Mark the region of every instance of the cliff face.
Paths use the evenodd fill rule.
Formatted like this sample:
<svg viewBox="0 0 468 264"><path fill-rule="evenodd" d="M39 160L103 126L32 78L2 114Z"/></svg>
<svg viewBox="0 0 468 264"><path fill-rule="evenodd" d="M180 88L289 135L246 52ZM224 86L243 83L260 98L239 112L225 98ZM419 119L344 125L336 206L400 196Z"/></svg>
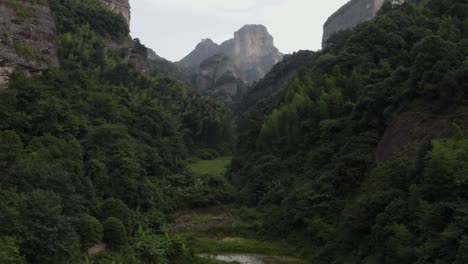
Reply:
<svg viewBox="0 0 468 264"><path fill-rule="evenodd" d="M242 85L242 80L239 79L240 74L239 70L231 59L225 55L221 54L217 54L205 60L201 63L199 73L196 80L196 85L201 93L226 102L232 102L234 97L238 92Z"/></svg>
<svg viewBox="0 0 468 264"><path fill-rule="evenodd" d="M350 29L362 22L371 19L376 16L377 12L379 11L383 4L384 0L352 0L342 7L329 18L324 25L324 32L322 42L322 46L325 47L327 41L331 35L338 32L342 30Z"/></svg>
<svg viewBox="0 0 468 264"><path fill-rule="evenodd" d="M16 69L23 69L31 73L39 72L51 66L58 66L58 60L56 44L56 38L55 23L53 18L47 1L34 1L34 4L28 1L10 2L1 0L0 3L0 86L4 86L8 81L8 75Z"/></svg>
<svg viewBox="0 0 468 264"><path fill-rule="evenodd" d="M234 38L228 40L219 45L208 39L203 40L192 52L176 64L184 68L194 68L198 69L198 75L196 79L195 85L201 92L211 91L210 94L218 94L215 98L224 98L223 101L231 102L233 97L242 89L247 86L264 77L267 72L277 63L282 60L283 56L274 45L273 38L268 31L263 25L247 25L234 33ZM223 80L221 83L217 80Z"/></svg>
<svg viewBox="0 0 468 264"><path fill-rule="evenodd" d="M220 48L221 52L233 59L234 63L241 71L241 79L250 84L264 77L267 72L277 63L281 60L283 56L274 45L272 36L268 32L266 28L262 25L246 25L234 34L234 38L223 43L222 43Z"/></svg>
<svg viewBox="0 0 468 264"><path fill-rule="evenodd" d="M130 20L131 16L130 11L130 7L129 0L99 0L108 6L117 13L119 13L124 17L128 24L130 24Z"/></svg>

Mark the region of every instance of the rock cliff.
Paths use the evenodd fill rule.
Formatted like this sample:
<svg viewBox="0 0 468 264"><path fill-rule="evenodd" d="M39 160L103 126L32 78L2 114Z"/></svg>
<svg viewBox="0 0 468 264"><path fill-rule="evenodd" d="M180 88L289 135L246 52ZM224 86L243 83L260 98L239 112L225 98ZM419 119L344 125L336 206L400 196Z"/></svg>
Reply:
<svg viewBox="0 0 468 264"><path fill-rule="evenodd" d="M383 4L385 0L350 0L350 1L329 17L329 18L324 25L324 30L322 42L322 46L325 47L326 46L326 42L332 34L336 33L342 30L350 29L362 22L371 19L376 16L377 12L379 11Z"/></svg>
<svg viewBox="0 0 468 264"><path fill-rule="evenodd" d="M131 16L130 11L130 7L129 0L99 0L108 6L117 13L119 13L124 17L128 24L130 24L130 20Z"/></svg>
<svg viewBox="0 0 468 264"><path fill-rule="evenodd" d="M51 66L58 66L58 60L56 42L56 36L55 23L49 6L48 1L6 1L2 0L0 3L0 86L4 86L8 81L8 75L16 69L23 69L30 73L39 72Z"/></svg>
<svg viewBox="0 0 468 264"><path fill-rule="evenodd" d="M264 77L267 72L277 63L282 60L283 56L274 45L273 37L269 33L265 26L261 25L246 25L234 33L234 38L228 40L219 45L208 39L203 40L190 54L177 63L178 66L185 68L198 68L199 73L195 83L196 87L201 91L212 91L211 94L215 93L219 93L216 98L224 97L224 101L232 102L232 96L236 95L242 88L255 82ZM224 75L222 85L217 81L220 77Z"/></svg>

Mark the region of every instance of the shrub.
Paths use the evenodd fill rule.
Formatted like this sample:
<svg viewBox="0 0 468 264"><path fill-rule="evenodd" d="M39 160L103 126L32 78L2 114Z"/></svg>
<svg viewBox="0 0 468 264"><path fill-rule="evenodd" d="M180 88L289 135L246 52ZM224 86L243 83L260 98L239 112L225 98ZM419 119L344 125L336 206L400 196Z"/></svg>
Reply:
<svg viewBox="0 0 468 264"><path fill-rule="evenodd" d="M84 215L80 220L79 233L82 242L84 246L86 246L91 245L95 243L99 243L103 238L103 227L101 223L95 217L88 215Z"/></svg>
<svg viewBox="0 0 468 264"><path fill-rule="evenodd" d="M118 248L126 246L128 243L128 239L127 232L124 225L123 224L119 219L112 217L108 217L110 218L107 218L103 225L104 231L104 239L107 244L112 248Z"/></svg>

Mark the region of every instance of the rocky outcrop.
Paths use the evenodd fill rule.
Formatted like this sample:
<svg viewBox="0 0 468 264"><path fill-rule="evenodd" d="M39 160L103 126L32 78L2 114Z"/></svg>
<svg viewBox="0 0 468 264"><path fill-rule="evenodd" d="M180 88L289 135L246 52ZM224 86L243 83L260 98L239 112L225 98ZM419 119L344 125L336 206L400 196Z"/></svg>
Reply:
<svg viewBox="0 0 468 264"><path fill-rule="evenodd" d="M454 134L455 123L462 132L468 130L468 112L466 107L455 109L447 113L443 113L433 114L433 106L427 105L423 107L421 112L405 112L396 117L387 127L378 145L376 152L376 159L378 162L385 161L396 155L414 157L417 153L421 145L431 141L432 139L448 137Z"/></svg>
<svg viewBox="0 0 468 264"><path fill-rule="evenodd" d="M40 72L45 69L51 66L59 66L56 43L56 36L55 23L49 6L47 1L1 1L0 3L0 86L5 86L8 81L8 75L16 69L23 69L30 73Z"/></svg>
<svg viewBox="0 0 468 264"><path fill-rule="evenodd" d="M201 93L225 102L229 103L233 101L233 98L243 86L243 81L239 79L240 71L234 63L232 59L223 54L218 54L205 60L201 63L199 73L196 80L196 85Z"/></svg>
<svg viewBox="0 0 468 264"><path fill-rule="evenodd" d="M379 11L383 4L385 0L351 0L337 11L333 14L329 18L324 25L324 30L322 42L322 46L325 47L326 46L326 42L330 37L331 35L340 31L350 29L362 22L371 19L376 16L377 12Z"/></svg>
<svg viewBox="0 0 468 264"><path fill-rule="evenodd" d="M265 26L261 25L246 25L234 33L234 38L226 41L219 45L208 39L203 40L190 54L177 63L178 66L185 68L198 68L199 73L195 85L201 91L211 91L216 94L218 92L224 96L216 96L217 98L224 97L228 102L232 101L232 96L238 93L244 87L252 84L265 76L275 64L282 60L283 56L274 45L273 37L269 33ZM224 76L222 84L218 80L220 76Z"/></svg>
<svg viewBox="0 0 468 264"><path fill-rule="evenodd" d="M264 77L267 72L284 57L274 45L273 38L268 32L265 26L261 25L246 25L234 34L234 38L221 44L220 51L232 59L234 63L241 71L241 79L250 84Z"/></svg>
<svg viewBox="0 0 468 264"><path fill-rule="evenodd" d="M106 5L108 6L117 13L121 14L125 19L128 24L130 24L130 19L131 17L129 0L99 0L102 2Z"/></svg>

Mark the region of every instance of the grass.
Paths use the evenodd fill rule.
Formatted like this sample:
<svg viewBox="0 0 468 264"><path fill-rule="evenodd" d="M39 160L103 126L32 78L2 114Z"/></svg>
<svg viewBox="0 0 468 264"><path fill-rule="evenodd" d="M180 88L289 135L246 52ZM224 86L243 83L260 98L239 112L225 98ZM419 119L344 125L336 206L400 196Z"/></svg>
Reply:
<svg viewBox="0 0 468 264"><path fill-rule="evenodd" d="M206 215L202 216L195 217L192 219L192 223L196 224L209 222L217 220L224 219L221 217L217 217L209 215Z"/></svg>
<svg viewBox="0 0 468 264"><path fill-rule="evenodd" d="M219 158L211 160L197 160L189 164L189 168L192 173L197 176L202 176L206 175L215 176L222 176L226 173L227 167L230 163L232 159L232 157L221 157L223 158Z"/></svg>
<svg viewBox="0 0 468 264"><path fill-rule="evenodd" d="M195 237L191 243L191 247L196 254L203 253L247 253L258 254L275 255L296 256L301 254L296 248L284 241L266 241L248 238L235 238L227 237L223 239L218 239L206 237Z"/></svg>

